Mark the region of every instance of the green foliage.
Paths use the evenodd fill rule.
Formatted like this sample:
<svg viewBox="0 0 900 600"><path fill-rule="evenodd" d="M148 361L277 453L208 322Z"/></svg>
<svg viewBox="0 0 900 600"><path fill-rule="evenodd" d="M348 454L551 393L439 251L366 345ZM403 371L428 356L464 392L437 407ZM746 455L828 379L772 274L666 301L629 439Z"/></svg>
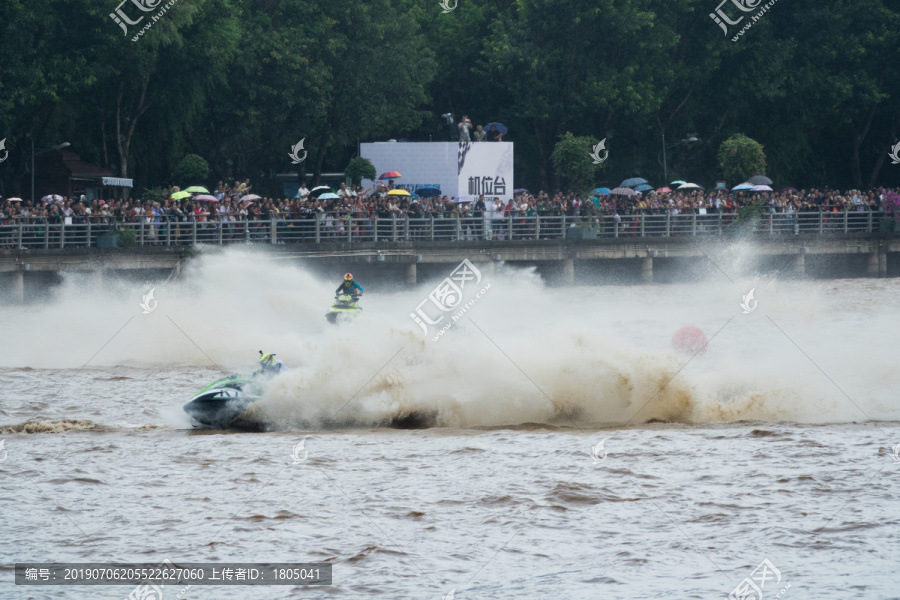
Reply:
<svg viewBox="0 0 900 600"><path fill-rule="evenodd" d="M345 175L350 178L353 184L360 185L362 179L374 180L377 175L374 165L367 159L360 156L356 156L350 160L345 170Z"/></svg>
<svg viewBox="0 0 900 600"><path fill-rule="evenodd" d="M697 0L593 0L465 0L450 14L442 14L439 3L404 0L195 0L177 2L134 42L139 26L129 26L127 34L108 16L116 7L108 0L2 1L0 5L0 131L10 153L0 172L0 194L25 196L31 180L26 166L32 139L39 150L67 140L83 160L117 170L120 176L134 178L138 188L200 182L171 180L179 160L190 150L209 160L208 180L251 177L258 191L279 189L271 174L291 169L288 149L303 138L310 156L299 167L305 175L338 170L356 154L356 143L406 137L414 141L445 139L438 115L467 113L477 125L499 120L510 128L506 139L516 142L516 187L551 190L555 187L553 149L562 134L614 139L616 151L602 167L612 183L637 171L659 177L661 135L672 141L694 132L701 143L675 148L668 156L669 172L707 185L722 176L717 154L726 132L742 131L765 146L768 156L767 172L797 187L900 186L900 171L885 160L885 148L900 136L900 6L891 0L835 0L812 9L805 3L777 3L735 43L736 26L724 32L707 16L713 8ZM128 2L122 8L132 18L153 16ZM752 168L727 178L737 180L752 174ZM742 15L729 3L730 18Z"/></svg>
<svg viewBox="0 0 900 600"><path fill-rule="evenodd" d="M132 229L128 228L121 231L119 235L120 235L120 243L122 247L127 248L135 247L137 243L137 233Z"/></svg>
<svg viewBox="0 0 900 600"><path fill-rule="evenodd" d="M145 190L140 198L146 202L157 202L161 203L168 198L168 188L158 187Z"/></svg>
<svg viewBox="0 0 900 600"><path fill-rule="evenodd" d="M718 165L723 175L727 180L739 183L746 180L755 175L765 175L766 163L766 157L761 144L743 134L735 134L726 140L720 145L718 153Z"/></svg>
<svg viewBox="0 0 900 600"><path fill-rule="evenodd" d="M195 185L204 185L209 172L209 167L207 161L201 157L195 154L187 154L178 164L175 171L175 179L181 185L182 189Z"/></svg>
<svg viewBox="0 0 900 600"><path fill-rule="evenodd" d="M578 193L584 193L591 189L597 172L603 163L595 165L591 155L591 149L599 142L593 137L576 137L570 132L565 132L557 142L551 155L551 159L556 170L567 183L570 189Z"/></svg>

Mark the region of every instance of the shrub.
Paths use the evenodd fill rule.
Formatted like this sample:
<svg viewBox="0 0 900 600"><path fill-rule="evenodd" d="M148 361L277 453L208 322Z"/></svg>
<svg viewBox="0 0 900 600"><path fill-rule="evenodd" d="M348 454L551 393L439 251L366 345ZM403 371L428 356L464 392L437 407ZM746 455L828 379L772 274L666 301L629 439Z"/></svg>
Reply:
<svg viewBox="0 0 900 600"><path fill-rule="evenodd" d="M188 154L178 164L175 171L175 178L182 188L188 187L194 185L204 185L209 172L209 167L207 161L201 157L195 154Z"/></svg>
<svg viewBox="0 0 900 600"><path fill-rule="evenodd" d="M743 134L735 134L726 140L720 145L718 153L718 165L727 181L741 182L755 175L765 175L766 165L766 157L761 144Z"/></svg>

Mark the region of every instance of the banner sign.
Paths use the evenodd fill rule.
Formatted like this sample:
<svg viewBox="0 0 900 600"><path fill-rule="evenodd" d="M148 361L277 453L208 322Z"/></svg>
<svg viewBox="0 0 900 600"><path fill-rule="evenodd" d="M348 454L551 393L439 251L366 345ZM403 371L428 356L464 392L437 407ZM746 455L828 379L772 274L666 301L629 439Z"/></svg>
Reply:
<svg viewBox="0 0 900 600"><path fill-rule="evenodd" d="M402 187L412 191L425 186L439 187L443 195L451 197L472 196L475 200L481 193L487 198L498 197L505 201L512 199L513 191L513 142L379 142L361 144L361 155L372 162L378 174L394 170L401 173L402 177L394 181L395 187ZM363 188L372 188L377 182L363 179Z"/></svg>

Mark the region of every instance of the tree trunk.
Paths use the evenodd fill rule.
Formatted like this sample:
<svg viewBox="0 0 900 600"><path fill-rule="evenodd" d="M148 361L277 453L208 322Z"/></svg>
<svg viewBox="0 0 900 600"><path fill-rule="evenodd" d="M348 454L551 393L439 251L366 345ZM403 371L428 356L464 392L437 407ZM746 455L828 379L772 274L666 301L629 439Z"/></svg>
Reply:
<svg viewBox="0 0 900 600"><path fill-rule="evenodd" d="M867 189L871 189L873 188L883 166L886 155L892 150L892 142L896 139L898 126L897 113L892 110L891 126L889 140L887 147L880 153L871 173L868 184Z"/></svg>
<svg viewBox="0 0 900 600"><path fill-rule="evenodd" d="M122 178L128 178L128 156L130 145L138 119L144 114L148 107L145 101L150 78L149 73L145 78L142 86L141 93L134 115L130 117L126 117L128 120L125 133L122 133L122 102L124 94L124 84L120 84L119 92L117 97L116 110L116 142L120 160L119 175ZM129 188L125 188L123 196L128 200L129 192Z"/></svg>

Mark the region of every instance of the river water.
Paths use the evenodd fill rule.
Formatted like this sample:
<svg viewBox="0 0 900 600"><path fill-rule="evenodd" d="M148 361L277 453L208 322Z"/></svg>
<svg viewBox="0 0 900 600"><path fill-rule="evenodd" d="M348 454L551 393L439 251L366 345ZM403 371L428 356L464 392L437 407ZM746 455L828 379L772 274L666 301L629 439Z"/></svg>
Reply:
<svg viewBox="0 0 900 600"><path fill-rule="evenodd" d="M327 587L165 587L169 598L327 598L465 599L522 598L725 598L768 559L763 598L900 598L900 464L891 457L900 442L900 371L896 367L900 280L783 281L779 277L729 278L728 266L688 285L545 288L531 271L484 268L478 288L490 287L437 342L423 335L410 315L438 282L365 296L361 318L336 327L323 319L337 281L323 281L290 263L247 251L231 250L193 261L180 280L114 282L71 275L46 302L24 307L0 307L0 464L1 598L127 598L130 587L14 586L15 562L332 562L334 585ZM228 372L250 372L259 349L277 353L292 369L273 380L258 405L267 433L194 430L181 407L200 387ZM711 340L705 351L694 356L672 348L672 335L686 324L701 328ZM138 304L152 287L156 304L148 315ZM384 426L411 417L420 428L398 429ZM739 303L752 288L755 296L746 315Z"/></svg>

